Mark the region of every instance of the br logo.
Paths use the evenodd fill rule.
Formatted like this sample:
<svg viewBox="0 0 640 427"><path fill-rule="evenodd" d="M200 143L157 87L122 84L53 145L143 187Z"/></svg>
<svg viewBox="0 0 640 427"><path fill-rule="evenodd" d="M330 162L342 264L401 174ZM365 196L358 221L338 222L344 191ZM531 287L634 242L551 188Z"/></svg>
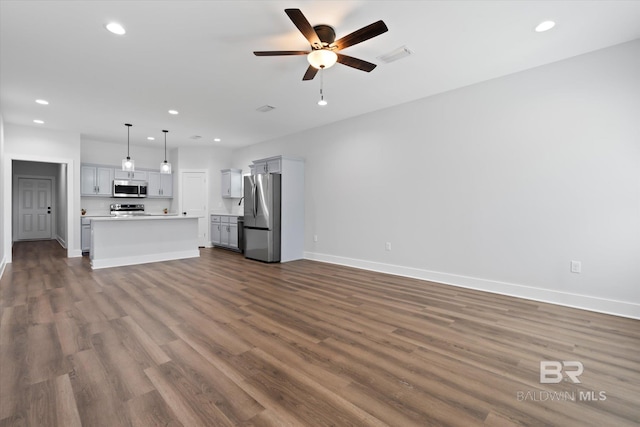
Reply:
<svg viewBox="0 0 640 427"><path fill-rule="evenodd" d="M584 368L582 363L578 361L540 361L540 383L560 383L563 379L563 373L574 383L580 383L579 377L583 372Z"/></svg>

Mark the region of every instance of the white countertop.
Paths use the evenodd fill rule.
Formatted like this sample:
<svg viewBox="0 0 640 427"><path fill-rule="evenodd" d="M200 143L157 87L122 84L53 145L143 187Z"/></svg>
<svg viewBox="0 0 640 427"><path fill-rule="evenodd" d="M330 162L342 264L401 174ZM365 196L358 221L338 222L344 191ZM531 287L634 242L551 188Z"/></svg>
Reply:
<svg viewBox="0 0 640 427"><path fill-rule="evenodd" d="M167 214L161 214L157 215L147 215L125 216L101 216L91 217L91 221L126 221L157 220L175 220L192 219L196 219L199 217L189 215Z"/></svg>
<svg viewBox="0 0 640 427"><path fill-rule="evenodd" d="M210 212L210 215L221 216L228 216L235 217L242 216L245 214L243 213L228 213L214 212Z"/></svg>

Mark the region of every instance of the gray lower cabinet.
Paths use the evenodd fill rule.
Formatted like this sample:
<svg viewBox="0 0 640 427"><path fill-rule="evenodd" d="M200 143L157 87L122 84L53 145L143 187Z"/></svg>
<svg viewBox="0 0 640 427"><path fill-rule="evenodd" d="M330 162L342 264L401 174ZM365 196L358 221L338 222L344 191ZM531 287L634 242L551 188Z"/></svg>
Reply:
<svg viewBox="0 0 640 427"><path fill-rule="evenodd" d="M238 251L240 251L238 235L238 217L229 215L211 215L211 233L213 246L221 247Z"/></svg>
<svg viewBox="0 0 640 427"><path fill-rule="evenodd" d="M81 218L81 249L82 253L90 253L91 237L91 224L89 218Z"/></svg>

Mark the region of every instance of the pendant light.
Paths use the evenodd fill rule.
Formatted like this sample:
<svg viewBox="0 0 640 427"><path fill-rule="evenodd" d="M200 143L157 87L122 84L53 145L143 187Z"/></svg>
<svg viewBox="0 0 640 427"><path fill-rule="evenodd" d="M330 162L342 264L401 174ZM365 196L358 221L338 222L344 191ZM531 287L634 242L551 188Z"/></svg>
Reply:
<svg viewBox="0 0 640 427"><path fill-rule="evenodd" d="M164 161L161 163L160 168L160 173L165 174L171 174L172 170L171 163L168 163L166 159L167 158L166 151L166 139L168 131L169 130L162 130L163 133L164 131L164 154L165 152Z"/></svg>
<svg viewBox="0 0 640 427"><path fill-rule="evenodd" d="M321 83L320 88L320 100L318 101L318 105L322 106L326 106L328 101L324 100L323 91L323 73L324 67L321 68L320 69L320 79Z"/></svg>
<svg viewBox="0 0 640 427"><path fill-rule="evenodd" d="M127 156L126 158L122 160L122 170L131 172L135 170L134 162L135 161L130 158L129 151L129 131L132 124L125 124L126 127L127 125Z"/></svg>

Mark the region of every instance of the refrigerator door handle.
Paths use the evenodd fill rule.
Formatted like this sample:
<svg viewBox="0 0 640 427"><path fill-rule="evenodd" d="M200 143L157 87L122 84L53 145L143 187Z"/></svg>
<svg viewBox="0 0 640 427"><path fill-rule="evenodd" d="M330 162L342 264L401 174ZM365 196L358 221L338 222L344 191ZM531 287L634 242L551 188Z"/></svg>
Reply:
<svg viewBox="0 0 640 427"><path fill-rule="evenodd" d="M257 196L256 185L255 182L252 186L252 190L253 206L253 217L256 218L257 216Z"/></svg>

